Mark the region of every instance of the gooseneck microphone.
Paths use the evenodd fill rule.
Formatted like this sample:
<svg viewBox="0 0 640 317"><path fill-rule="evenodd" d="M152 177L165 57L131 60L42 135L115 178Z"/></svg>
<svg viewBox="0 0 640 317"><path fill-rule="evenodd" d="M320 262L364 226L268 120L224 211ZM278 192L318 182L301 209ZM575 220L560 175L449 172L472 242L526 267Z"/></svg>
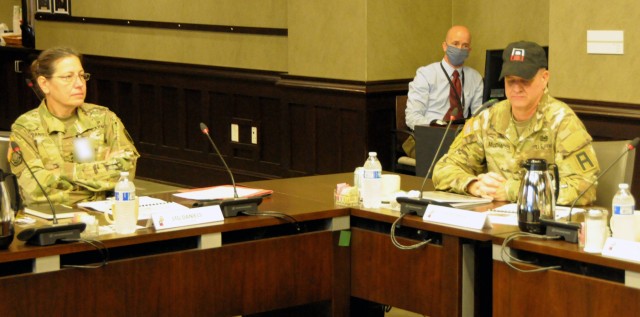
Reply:
<svg viewBox="0 0 640 317"><path fill-rule="evenodd" d="M219 157L220 157L223 164L230 177L233 186L234 194L234 198L238 198L239 196L238 197L235 181L232 173L226 162L212 139L209 133L209 130L205 123L200 122L200 128L203 134L206 135L211 144Z"/></svg>
<svg viewBox="0 0 640 317"><path fill-rule="evenodd" d="M640 142L640 137L636 137L629 143L624 151L604 170L598 175L594 181L590 183L588 187L583 190L573 201L569 209L569 214L566 222L555 221L555 219L540 219L540 222L546 226L546 235L553 236L559 236L563 237L565 241L576 243L578 242L578 232L580 225L576 223L571 223L572 213L573 209L580 198L590 189L596 184L597 184L599 179L609 171L612 167L616 165L618 161L630 151L636 148Z"/></svg>
<svg viewBox="0 0 640 317"><path fill-rule="evenodd" d="M238 196L236 184L232 172L214 142L209 133L209 130L205 123L200 122L200 131L205 135L213 147L223 164L230 177L232 183L234 194L234 198L230 199L217 200L209 202L199 202L193 205L196 207L214 204L219 204L225 218L237 216L240 213L254 213L258 210L257 206L262 202L262 197L240 197Z"/></svg>
<svg viewBox="0 0 640 317"><path fill-rule="evenodd" d="M400 208L401 214L414 213L419 216L423 216L426 210L427 206L431 203L435 203L433 200L423 199L423 195L424 187L429 176L436 163L438 156L451 125L458 113L458 108L454 108L451 113L449 121L444 132L440 143L433 158L429 168L424 178L420 190L418 199L407 197L399 197L396 199L399 204L400 202ZM437 203L440 205L448 205L445 203Z"/></svg>
<svg viewBox="0 0 640 317"><path fill-rule="evenodd" d="M55 209L47 193L24 158L19 146L12 140L10 144L13 153L19 155L20 160L25 166L42 192L50 207L53 219L52 222L54 224L38 227L27 228L21 231L17 236L19 240L24 241L28 244L41 246L54 244L62 240L76 240L80 239L80 233L84 231L86 224L81 222L80 223L58 224L58 221Z"/></svg>

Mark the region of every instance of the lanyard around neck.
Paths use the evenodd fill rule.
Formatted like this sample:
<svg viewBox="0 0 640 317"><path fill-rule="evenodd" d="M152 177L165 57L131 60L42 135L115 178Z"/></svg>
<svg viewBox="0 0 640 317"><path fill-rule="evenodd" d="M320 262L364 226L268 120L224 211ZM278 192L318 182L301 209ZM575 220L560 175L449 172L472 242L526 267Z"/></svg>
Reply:
<svg viewBox="0 0 640 317"><path fill-rule="evenodd" d="M460 104L462 105L463 111L466 111L465 107L464 88L465 77L464 75L464 71L461 67L461 74L460 74L462 78L461 81L461 92L462 96L460 96L455 88L450 76L445 69L441 61L440 63L441 68L444 73L445 73L445 77L446 77L450 85L450 87L454 88L453 91L459 101L460 99ZM466 117L468 116L463 116Z"/></svg>

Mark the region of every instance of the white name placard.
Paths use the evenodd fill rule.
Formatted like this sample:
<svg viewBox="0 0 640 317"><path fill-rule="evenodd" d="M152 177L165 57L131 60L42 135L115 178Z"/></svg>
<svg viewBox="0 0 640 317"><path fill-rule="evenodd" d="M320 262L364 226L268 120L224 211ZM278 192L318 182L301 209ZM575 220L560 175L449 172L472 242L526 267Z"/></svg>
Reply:
<svg viewBox="0 0 640 317"><path fill-rule="evenodd" d="M486 213L475 212L473 211L430 204L427 208L423 217L423 220L427 222L432 222L467 228L479 230L492 227L489 218Z"/></svg>
<svg viewBox="0 0 640 317"><path fill-rule="evenodd" d="M602 251L602 255L629 261L636 262L640 263L640 242L635 242L627 240L619 239L610 237L606 241Z"/></svg>
<svg viewBox="0 0 640 317"><path fill-rule="evenodd" d="M220 222L225 221L219 205L213 205L197 208L192 208L184 210L171 210L155 212L151 214L151 219L156 230L160 230L181 227L201 224L213 222Z"/></svg>

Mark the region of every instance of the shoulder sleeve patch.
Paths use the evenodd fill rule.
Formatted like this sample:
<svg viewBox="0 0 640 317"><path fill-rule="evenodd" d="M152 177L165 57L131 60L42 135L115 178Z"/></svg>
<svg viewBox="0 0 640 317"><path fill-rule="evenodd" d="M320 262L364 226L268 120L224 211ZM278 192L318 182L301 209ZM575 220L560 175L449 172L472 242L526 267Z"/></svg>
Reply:
<svg viewBox="0 0 640 317"><path fill-rule="evenodd" d="M592 157L594 156L584 149L583 149L578 152L574 154L572 158L570 158L570 162L573 166L575 170L578 170L584 172L589 172L597 168L596 160Z"/></svg>

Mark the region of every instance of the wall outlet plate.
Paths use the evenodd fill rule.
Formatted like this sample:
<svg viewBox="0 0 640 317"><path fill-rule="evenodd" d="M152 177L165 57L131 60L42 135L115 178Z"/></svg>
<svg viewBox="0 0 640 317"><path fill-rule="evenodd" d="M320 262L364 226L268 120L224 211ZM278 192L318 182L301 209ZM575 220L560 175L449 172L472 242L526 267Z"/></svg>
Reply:
<svg viewBox="0 0 640 317"><path fill-rule="evenodd" d="M234 142L239 142L239 128L238 124L231 124L231 141Z"/></svg>
<svg viewBox="0 0 640 317"><path fill-rule="evenodd" d="M258 130L255 126L251 128L251 143L254 144L258 144Z"/></svg>

